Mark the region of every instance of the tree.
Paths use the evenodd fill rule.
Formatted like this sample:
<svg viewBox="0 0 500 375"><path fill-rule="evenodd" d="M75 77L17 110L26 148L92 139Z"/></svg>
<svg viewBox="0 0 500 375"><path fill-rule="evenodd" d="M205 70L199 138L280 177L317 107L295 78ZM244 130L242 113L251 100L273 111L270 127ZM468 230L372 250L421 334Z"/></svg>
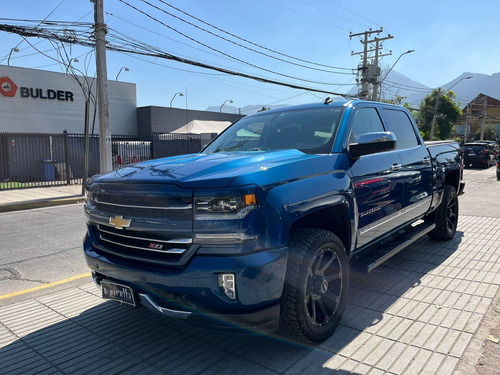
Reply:
<svg viewBox="0 0 500 375"><path fill-rule="evenodd" d="M496 140L496 134L495 130L491 124L486 124L485 126L483 139L486 140ZM474 134L474 140L480 140L481 131L481 127L480 125L478 129Z"/></svg>
<svg viewBox="0 0 500 375"><path fill-rule="evenodd" d="M422 101L420 106L420 110L416 116L417 125L424 136L424 139L428 139L431 131L431 125L438 93L440 94L439 104L437 110L435 127L434 132L434 139L446 139L451 136L454 122L461 116L462 112L460 108L453 100L456 96L452 91L448 91L443 94L441 90L435 89L432 93L426 96Z"/></svg>
<svg viewBox="0 0 500 375"><path fill-rule="evenodd" d="M403 100L404 100L408 97L400 95L397 92L394 96L388 99L385 98L381 100L384 103L399 105L402 105Z"/></svg>

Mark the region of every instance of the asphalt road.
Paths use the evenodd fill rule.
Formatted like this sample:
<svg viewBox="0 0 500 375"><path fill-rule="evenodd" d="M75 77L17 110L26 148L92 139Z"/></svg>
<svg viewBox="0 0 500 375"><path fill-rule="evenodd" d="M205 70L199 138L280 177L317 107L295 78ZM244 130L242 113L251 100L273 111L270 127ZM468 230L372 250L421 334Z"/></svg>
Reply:
<svg viewBox="0 0 500 375"><path fill-rule="evenodd" d="M85 231L85 220L82 203L72 205L22 211L0 214L0 295L2 295L79 275L88 272L82 253L82 241Z"/></svg>

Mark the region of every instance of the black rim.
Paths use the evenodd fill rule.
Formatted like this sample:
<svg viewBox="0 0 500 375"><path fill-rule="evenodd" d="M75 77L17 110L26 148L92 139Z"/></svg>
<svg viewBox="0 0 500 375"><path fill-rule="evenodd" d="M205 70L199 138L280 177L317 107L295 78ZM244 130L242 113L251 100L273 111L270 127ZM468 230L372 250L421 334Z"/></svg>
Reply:
<svg viewBox="0 0 500 375"><path fill-rule="evenodd" d="M447 207L447 213L446 217L447 221L447 228L450 233L453 232L456 226L458 214L457 216L457 202L456 198L453 194L449 199Z"/></svg>
<svg viewBox="0 0 500 375"><path fill-rule="evenodd" d="M313 326L322 327L328 324L334 316L338 307L342 290L342 271L340 262L334 250L326 244L316 252L310 264L305 284L303 301L307 319Z"/></svg>

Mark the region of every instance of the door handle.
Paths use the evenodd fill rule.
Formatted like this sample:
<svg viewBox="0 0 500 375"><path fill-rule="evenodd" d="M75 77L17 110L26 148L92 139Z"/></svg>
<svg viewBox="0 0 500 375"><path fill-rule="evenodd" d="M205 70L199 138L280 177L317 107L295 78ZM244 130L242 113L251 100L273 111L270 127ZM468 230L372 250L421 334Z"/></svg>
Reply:
<svg viewBox="0 0 500 375"><path fill-rule="evenodd" d="M390 171L399 171L402 167L402 165L397 163L393 163L395 164L392 164L390 169L392 170Z"/></svg>
<svg viewBox="0 0 500 375"><path fill-rule="evenodd" d="M429 157L424 157L422 160L423 163L425 164L429 164L431 162L431 158Z"/></svg>

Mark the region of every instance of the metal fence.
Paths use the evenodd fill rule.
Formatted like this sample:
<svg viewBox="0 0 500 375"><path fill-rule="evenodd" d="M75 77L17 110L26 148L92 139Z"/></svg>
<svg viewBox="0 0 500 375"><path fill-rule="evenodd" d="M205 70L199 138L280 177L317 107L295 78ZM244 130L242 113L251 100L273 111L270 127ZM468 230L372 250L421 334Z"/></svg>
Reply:
<svg viewBox="0 0 500 375"><path fill-rule="evenodd" d="M14 133L0 133L0 190L36 187L65 185L82 183L84 171L84 134L69 134L65 132L61 134L36 134ZM129 154L123 155L117 154L113 156L114 167L119 167L121 161L130 162L144 160L152 154L143 155L139 152L134 152L133 146L128 145L126 150L123 145L139 143L134 136L112 136L113 150L122 151ZM89 136L89 177L99 172L99 136ZM128 155L141 155L139 160Z"/></svg>
<svg viewBox="0 0 500 375"><path fill-rule="evenodd" d="M85 138L83 134L69 134L65 132L61 134L0 133L0 190L15 189L35 187L81 184L83 180L84 170L84 150ZM189 134L153 133L151 141L140 141L134 136L112 136L112 165L114 169L130 163L170 156L199 152L204 144L209 142L216 134L205 134L201 135ZM99 135L89 136L89 177L99 172Z"/></svg>
<svg viewBox="0 0 500 375"><path fill-rule="evenodd" d="M197 134L186 134L164 133L152 133L152 153L153 159L184 154L196 153L200 152L202 143L201 142L201 135Z"/></svg>

